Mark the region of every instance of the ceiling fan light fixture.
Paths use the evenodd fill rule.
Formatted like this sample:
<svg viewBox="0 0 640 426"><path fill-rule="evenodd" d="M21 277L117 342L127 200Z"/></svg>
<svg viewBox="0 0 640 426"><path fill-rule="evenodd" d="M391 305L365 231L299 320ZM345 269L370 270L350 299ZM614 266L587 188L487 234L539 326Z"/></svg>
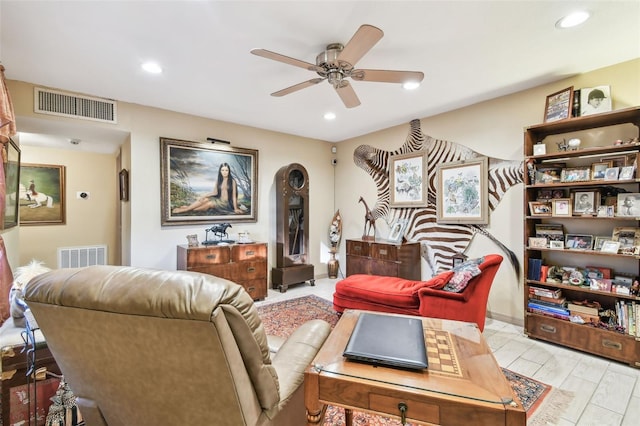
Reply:
<svg viewBox="0 0 640 426"><path fill-rule="evenodd" d="M403 83L402 87L406 90L413 90L417 89L420 85L422 83L415 81L411 81Z"/></svg>
<svg viewBox="0 0 640 426"><path fill-rule="evenodd" d="M161 66L155 62L146 62L141 65L143 70L151 74L159 74L163 71Z"/></svg>
<svg viewBox="0 0 640 426"><path fill-rule="evenodd" d="M331 121L336 119L336 114L332 112L328 112L323 115L324 119L328 121Z"/></svg>
<svg viewBox="0 0 640 426"><path fill-rule="evenodd" d="M590 13L586 11L576 11L562 18L556 22L555 26L559 29L565 29L574 27L579 25L587 21L590 17Z"/></svg>

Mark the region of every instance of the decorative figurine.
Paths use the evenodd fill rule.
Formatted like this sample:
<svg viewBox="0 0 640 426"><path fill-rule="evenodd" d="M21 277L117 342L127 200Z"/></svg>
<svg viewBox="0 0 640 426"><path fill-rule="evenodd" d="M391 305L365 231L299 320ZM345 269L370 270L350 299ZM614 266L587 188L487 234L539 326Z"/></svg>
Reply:
<svg viewBox="0 0 640 426"><path fill-rule="evenodd" d="M366 210L365 215L365 221L364 230L362 238L363 240L371 239L375 240L375 219L372 213L362 195L358 201L364 204ZM370 238L369 234L373 229L373 236Z"/></svg>
<svg viewBox="0 0 640 426"><path fill-rule="evenodd" d="M339 210L337 210L333 218L329 228L329 238L331 246L330 253L331 257L327 263L328 271L328 278L338 278L339 262L335 256L338 250L338 246L340 242L341 238L342 226L342 221Z"/></svg>
<svg viewBox="0 0 640 426"><path fill-rule="evenodd" d="M228 223L221 223L219 224L214 224L209 229L205 229L206 235L206 240L202 245L213 245L221 243L230 243L235 241L228 240L228 235L226 231L227 229L233 227ZM218 237L218 240L209 240L208 233L212 231L214 235Z"/></svg>

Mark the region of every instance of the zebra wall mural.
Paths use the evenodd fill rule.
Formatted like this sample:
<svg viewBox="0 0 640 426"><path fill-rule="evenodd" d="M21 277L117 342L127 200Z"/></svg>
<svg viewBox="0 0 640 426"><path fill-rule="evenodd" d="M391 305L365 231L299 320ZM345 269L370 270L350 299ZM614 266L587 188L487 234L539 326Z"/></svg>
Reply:
<svg viewBox="0 0 640 426"><path fill-rule="evenodd" d="M366 145L359 145L354 152L354 163L372 177L377 188L377 200L371 212L374 219L383 219L388 223L392 223L399 219L407 219L408 223L406 234L407 239L420 242L423 257L434 274L441 270L451 268L453 256L466 250L476 234L484 235L496 244L507 256L512 264L517 275L519 275L519 263L515 253L488 232L485 225L457 224L439 224L436 220L436 169L439 164L484 157L483 155L464 146L453 142L433 138L422 133L419 120L415 119L410 122L410 130L405 142L397 151L386 151ZM425 207L390 208L389 156L403 154L422 150L426 151L426 167L428 175L427 199L429 204ZM517 184L522 183L524 170L522 161L512 161L488 157L488 204L490 212L495 209L508 189Z"/></svg>

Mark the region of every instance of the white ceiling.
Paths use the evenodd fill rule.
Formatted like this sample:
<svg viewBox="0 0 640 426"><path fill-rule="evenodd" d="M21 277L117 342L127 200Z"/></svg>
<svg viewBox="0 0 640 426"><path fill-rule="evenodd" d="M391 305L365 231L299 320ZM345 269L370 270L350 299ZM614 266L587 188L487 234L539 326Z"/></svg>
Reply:
<svg viewBox="0 0 640 426"><path fill-rule="evenodd" d="M0 1L1 34L0 56L7 78L59 89L155 107L302 136L335 142L522 90L609 65L640 57L640 1L295 1ZM347 110L327 81L278 99L269 94L317 76L313 72L249 54L252 48L263 48L311 63L329 43L348 41L362 23L378 26L385 35L357 64L357 68L423 71L426 79L417 91L405 91L397 84L351 81L363 105ZM576 9L588 9L593 17L579 28L559 30L553 26L558 19ZM160 61L165 72L157 77L143 73L139 65L146 60ZM38 132L34 120L18 120L19 130ZM322 118L326 111L335 111L337 119L329 123Z"/></svg>

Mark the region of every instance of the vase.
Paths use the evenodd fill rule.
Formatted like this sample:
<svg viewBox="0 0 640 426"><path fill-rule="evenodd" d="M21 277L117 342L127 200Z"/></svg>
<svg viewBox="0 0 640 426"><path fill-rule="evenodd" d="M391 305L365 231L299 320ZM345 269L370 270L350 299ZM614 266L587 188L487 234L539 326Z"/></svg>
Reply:
<svg viewBox="0 0 640 426"><path fill-rule="evenodd" d="M336 250L333 247L330 252L331 257L328 262L327 264L328 270L328 277L331 278L338 278L339 262L335 257Z"/></svg>

